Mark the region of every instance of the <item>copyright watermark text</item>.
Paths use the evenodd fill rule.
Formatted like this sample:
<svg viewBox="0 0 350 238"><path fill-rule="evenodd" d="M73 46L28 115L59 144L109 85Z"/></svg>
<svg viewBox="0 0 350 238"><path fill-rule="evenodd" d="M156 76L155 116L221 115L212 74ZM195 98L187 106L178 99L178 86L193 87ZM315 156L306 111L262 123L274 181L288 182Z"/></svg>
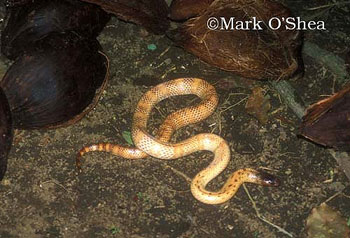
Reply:
<svg viewBox="0 0 350 238"><path fill-rule="evenodd" d="M325 25L323 21L304 21L299 18L301 17L286 17L288 18L282 17L280 18L276 17L272 17L268 22L264 22L260 20L259 21L256 17L252 17L251 20L242 21L240 20L236 20L235 17L225 18L227 17L210 17L207 21L207 26L209 30L219 30L223 31L242 30L262 30L267 27L272 30L277 30L283 28L287 30L326 30Z"/></svg>

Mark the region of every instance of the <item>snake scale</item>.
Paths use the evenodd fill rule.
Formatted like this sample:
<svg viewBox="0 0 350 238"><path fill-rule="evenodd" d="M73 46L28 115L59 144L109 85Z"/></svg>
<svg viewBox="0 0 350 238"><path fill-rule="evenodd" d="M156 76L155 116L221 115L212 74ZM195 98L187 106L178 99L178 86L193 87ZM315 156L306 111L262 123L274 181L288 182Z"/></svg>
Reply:
<svg viewBox="0 0 350 238"><path fill-rule="evenodd" d="M96 144L84 147L79 152L76 161L76 165L79 170L81 169L81 158L85 153L93 151L106 151L124 158L131 159L140 159L149 155L161 159L167 160L174 159L188 155L194 152L204 150L214 152L214 159L208 166L197 174L193 179L191 183L191 191L194 197L200 201L207 204L219 204L228 200L234 196L242 183L248 182L266 186L278 186L279 182L277 178L265 172L259 171L249 168L240 169L234 172L219 191L208 191L205 186L223 171L228 165L230 158L230 149L227 143L224 139L217 135L209 133L201 133L178 143L169 143L170 138L175 131L184 126L198 122L205 119L214 112L218 103L218 97L215 88L204 80L197 78L179 78L158 85L146 92L138 102L133 118L132 131L132 138L136 148L125 147L118 145L107 143ZM147 122L152 109L154 105L168 97L191 94L197 95L201 99L200 103L194 106L184 108L169 115L162 124L156 137L149 135L146 131Z"/></svg>

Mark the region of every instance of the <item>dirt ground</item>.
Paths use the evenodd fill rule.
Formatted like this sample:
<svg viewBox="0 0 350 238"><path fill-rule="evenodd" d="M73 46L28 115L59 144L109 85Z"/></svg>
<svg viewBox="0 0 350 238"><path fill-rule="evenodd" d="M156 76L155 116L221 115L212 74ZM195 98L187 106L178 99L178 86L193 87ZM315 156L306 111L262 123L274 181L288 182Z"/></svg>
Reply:
<svg viewBox="0 0 350 238"><path fill-rule="evenodd" d="M278 93L266 82L259 82L240 78L231 73L221 71L206 64L172 44L165 36L146 35L140 27L113 18L98 38L110 60L110 79L109 84L96 108L78 123L66 128L50 130L16 131L9 158L7 174L0 184L0 238L24 237L28 238L89 237L167 238L246 237L263 238L306 237L306 220L311 210L335 195L327 204L338 210L348 219L350 215L350 184L332 156L323 148L297 136L300 121L280 98ZM186 157L171 161L163 161L153 158L131 161L103 153L90 153L85 156L82 173L78 175L75 170L75 155L82 146L98 142L107 142L128 145L122 134L130 131L133 112L138 99L151 87L167 80L180 77L200 77L215 85L220 98L220 103L215 113L208 119L198 124L185 127L176 133L173 140L178 141L201 132L212 132L226 139L232 151L232 160L224 172L209 185L209 189L218 189L231 172L243 167L266 168L281 179L282 183L279 188L270 188L249 184L239 190L235 197L222 205L204 205L192 196L186 177L193 177L212 160L212 153L198 152ZM286 1L296 16L309 17L325 21L327 31L306 31L304 39L342 58L350 47L350 5L333 5L313 11L306 9L333 3L312 0L306 4L302 1ZM340 89L342 85L335 80L336 76L323 64L304 54L305 76L290 82L307 105L316 101ZM247 114L244 106L252 88L258 86L264 88L272 106L267 125L262 125L253 117ZM154 134L165 116L181 107L195 103L195 97L188 96L171 98L157 105L149 122L149 132ZM149 44L155 44L156 50L148 50ZM258 218L257 210L267 221Z"/></svg>

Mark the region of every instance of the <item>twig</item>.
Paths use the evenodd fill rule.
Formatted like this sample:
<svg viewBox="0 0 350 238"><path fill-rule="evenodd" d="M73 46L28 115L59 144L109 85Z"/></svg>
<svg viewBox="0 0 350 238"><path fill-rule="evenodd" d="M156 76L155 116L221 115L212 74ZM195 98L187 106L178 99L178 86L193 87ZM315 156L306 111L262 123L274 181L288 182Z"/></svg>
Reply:
<svg viewBox="0 0 350 238"><path fill-rule="evenodd" d="M167 53L171 47L171 46L168 47L156 58L160 59L163 55Z"/></svg>
<svg viewBox="0 0 350 238"><path fill-rule="evenodd" d="M294 88L286 81L271 81L270 84L278 93L283 99L284 101L300 120L303 116L305 110L304 103L301 98L298 97L296 93Z"/></svg>
<svg viewBox="0 0 350 238"><path fill-rule="evenodd" d="M306 8L306 10L316 10L326 8L330 8L330 7L343 5L350 4L350 1L346 1L342 2L337 2L329 4L319 6L310 8Z"/></svg>
<svg viewBox="0 0 350 238"><path fill-rule="evenodd" d="M182 172L168 165L164 164L163 165L163 166L170 169L175 173L179 175L185 179L189 184L191 183L192 179Z"/></svg>
<svg viewBox="0 0 350 238"><path fill-rule="evenodd" d="M311 42L305 41L303 49L303 53L313 58L321 64L325 66L329 70L336 76L336 80L340 83L345 83L347 78L348 78L348 74L346 69L345 62L343 59L328 51L321 48L317 45Z"/></svg>
<svg viewBox="0 0 350 238"><path fill-rule="evenodd" d="M39 187L42 188L42 185L49 183L52 183L59 187L63 189L69 197L72 202L74 202L74 200L72 196L71 197L71 192L61 184L60 183L55 181L56 180L49 180L45 181L41 183L40 183Z"/></svg>
<svg viewBox="0 0 350 238"><path fill-rule="evenodd" d="M347 152L343 152L335 151L332 149L328 149L328 151L336 160L339 166L344 172L348 179L350 180L350 168L349 155Z"/></svg>
<svg viewBox="0 0 350 238"><path fill-rule="evenodd" d="M332 200L336 197L342 194L343 192L344 191L340 191L336 193L327 199L324 203L327 203Z"/></svg>
<svg viewBox="0 0 350 238"><path fill-rule="evenodd" d="M159 78L164 79L167 75L167 74L171 72L176 70L177 68L174 66L169 69L165 71L165 73Z"/></svg>
<svg viewBox="0 0 350 238"><path fill-rule="evenodd" d="M269 221L262 215L260 213L257 208L255 201L254 201L245 185L243 183L243 187L250 200L252 203L254 209L258 218L269 225L275 228L280 232L285 234L290 237L294 237L293 236L292 234L288 232L284 229L277 225Z"/></svg>
<svg viewBox="0 0 350 238"><path fill-rule="evenodd" d="M236 106L240 104L244 101L248 99L248 96L246 96L246 97L242 99L236 103L227 107L224 109L220 111L220 114Z"/></svg>

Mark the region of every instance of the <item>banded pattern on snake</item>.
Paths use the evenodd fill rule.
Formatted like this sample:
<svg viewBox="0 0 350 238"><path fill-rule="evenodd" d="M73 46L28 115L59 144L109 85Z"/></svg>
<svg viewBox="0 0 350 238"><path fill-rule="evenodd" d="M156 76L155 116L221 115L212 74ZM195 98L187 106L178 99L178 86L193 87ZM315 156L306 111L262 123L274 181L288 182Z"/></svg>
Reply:
<svg viewBox="0 0 350 238"><path fill-rule="evenodd" d="M224 185L220 190L215 192L209 191L205 188L207 184L221 173L228 165L230 158L230 149L226 141L218 135L207 133L198 134L181 142L173 144L168 142L175 131L184 126L198 122L206 118L213 113L218 103L218 97L214 87L202 79L196 78L179 78L158 85L146 92L139 101L133 117L132 136L136 148L131 148L113 144L105 143L95 144L82 148L79 152L76 161L76 165L79 170L81 169L81 158L85 153L93 151L105 151L129 159L140 159L149 155L161 159L169 160L185 156L197 151L204 150L210 151L214 153L214 159L206 168L198 173L193 179L191 183L191 191L194 197L203 203L212 204L219 204L228 200L234 196L242 183L247 182L268 186L278 186L279 182L277 178L267 173L248 168L241 169L236 171L229 177ZM149 135L146 131L147 122L152 109L157 103L168 97L188 94L193 94L198 96L202 100L199 104L179 110L169 115L162 124L156 137Z"/></svg>

